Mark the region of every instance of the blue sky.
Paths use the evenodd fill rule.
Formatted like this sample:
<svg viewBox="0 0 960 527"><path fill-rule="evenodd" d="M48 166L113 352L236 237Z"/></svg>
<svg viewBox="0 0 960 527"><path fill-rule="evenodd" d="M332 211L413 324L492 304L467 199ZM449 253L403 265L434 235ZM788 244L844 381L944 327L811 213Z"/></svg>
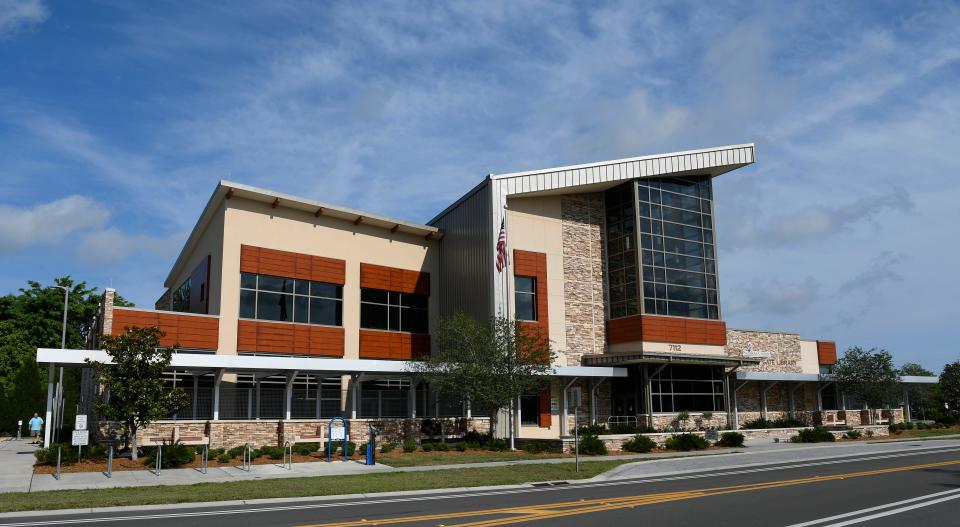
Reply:
<svg viewBox="0 0 960 527"><path fill-rule="evenodd" d="M112 285L139 305L152 306L167 271L218 179L229 179L423 222L488 174L744 142L757 142L757 164L716 179L722 304L729 326L800 332L804 338L835 339L840 346L886 347L900 362L917 361L934 370L958 358L960 183L960 6L951 2L694 2L569 2L106 2L0 0L0 292L16 291L28 279L48 280L67 273L101 287Z"/></svg>

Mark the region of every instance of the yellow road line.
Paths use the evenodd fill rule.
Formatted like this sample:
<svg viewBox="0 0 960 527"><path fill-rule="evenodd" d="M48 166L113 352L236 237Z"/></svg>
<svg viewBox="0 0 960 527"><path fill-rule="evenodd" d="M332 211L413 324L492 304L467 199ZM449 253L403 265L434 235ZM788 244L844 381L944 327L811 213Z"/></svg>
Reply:
<svg viewBox="0 0 960 527"><path fill-rule="evenodd" d="M460 524L455 527L490 527L586 514L689 499L791 486L858 477L862 477L960 464L960 460L949 461L846 473L740 485L717 487L696 490L572 501L501 508L390 518L305 525L300 527L350 527L387 525L473 517L509 515L511 517L489 519Z"/></svg>

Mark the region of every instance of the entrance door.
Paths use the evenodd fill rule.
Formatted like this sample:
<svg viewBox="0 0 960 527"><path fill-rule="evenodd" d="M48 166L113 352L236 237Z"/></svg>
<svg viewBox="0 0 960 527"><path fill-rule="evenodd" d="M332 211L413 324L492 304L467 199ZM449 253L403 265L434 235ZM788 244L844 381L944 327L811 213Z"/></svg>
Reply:
<svg viewBox="0 0 960 527"><path fill-rule="evenodd" d="M624 378L623 377L611 379L611 416L636 416L642 413L643 409L643 398L641 377L640 372L637 366L628 366L628 376Z"/></svg>

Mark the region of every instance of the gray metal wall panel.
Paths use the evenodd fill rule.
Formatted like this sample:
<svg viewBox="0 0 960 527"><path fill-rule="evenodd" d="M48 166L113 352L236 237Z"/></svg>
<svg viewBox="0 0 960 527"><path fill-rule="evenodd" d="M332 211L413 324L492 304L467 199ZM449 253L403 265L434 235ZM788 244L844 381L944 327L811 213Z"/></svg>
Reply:
<svg viewBox="0 0 960 527"><path fill-rule="evenodd" d="M492 218L491 186L489 181L472 195L432 223L444 233L440 243L440 316L448 316L460 311L484 321L493 315L494 238L498 233L491 232Z"/></svg>

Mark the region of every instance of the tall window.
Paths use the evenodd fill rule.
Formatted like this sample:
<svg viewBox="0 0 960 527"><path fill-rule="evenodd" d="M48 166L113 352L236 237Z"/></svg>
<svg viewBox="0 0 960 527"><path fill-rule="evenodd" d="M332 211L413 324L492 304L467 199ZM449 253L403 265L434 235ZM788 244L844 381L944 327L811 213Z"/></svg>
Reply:
<svg viewBox="0 0 960 527"><path fill-rule="evenodd" d="M633 184L630 183L608 190L605 197L607 236L608 279L609 291L610 319L639 314L640 304L638 284L639 276L637 264L636 203Z"/></svg>
<svg viewBox="0 0 960 527"><path fill-rule="evenodd" d="M191 278L188 277L173 293L172 298L172 310L180 312L190 312L191 282Z"/></svg>
<svg viewBox="0 0 960 527"><path fill-rule="evenodd" d="M361 292L361 319L360 323L362 328L417 333L428 333L428 296L424 295L363 288Z"/></svg>
<svg viewBox="0 0 960 527"><path fill-rule="evenodd" d="M516 319L526 321L538 321L537 307L536 278L532 277L515 276L515 303Z"/></svg>
<svg viewBox="0 0 960 527"><path fill-rule="evenodd" d="M668 366L651 379L653 412L706 411L720 411L724 409L724 400L722 370L718 368L695 366Z"/></svg>
<svg viewBox="0 0 960 527"><path fill-rule="evenodd" d="M342 285L247 273L241 273L240 318L322 325L342 326Z"/></svg>
<svg viewBox="0 0 960 527"><path fill-rule="evenodd" d="M539 395L532 395L528 396L520 396L520 409L521 425L539 425L540 407L540 399Z"/></svg>

